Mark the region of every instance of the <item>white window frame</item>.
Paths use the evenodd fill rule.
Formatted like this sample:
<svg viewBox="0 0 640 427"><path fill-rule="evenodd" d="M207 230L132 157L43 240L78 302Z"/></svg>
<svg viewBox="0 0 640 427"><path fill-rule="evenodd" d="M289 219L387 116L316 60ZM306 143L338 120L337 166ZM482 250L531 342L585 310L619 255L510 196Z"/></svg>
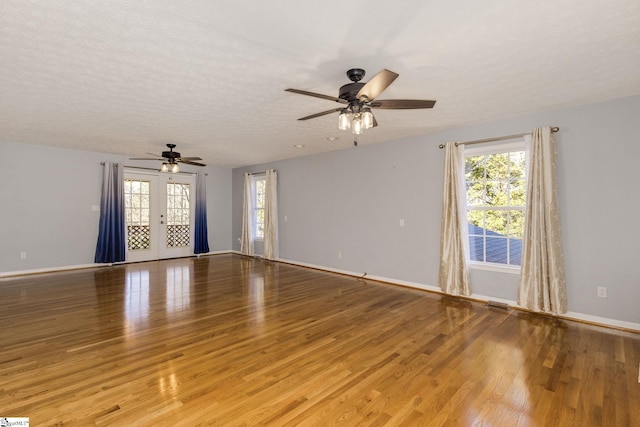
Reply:
<svg viewBox="0 0 640 427"><path fill-rule="evenodd" d="M253 220L253 224L251 224L253 232L254 240L263 241L264 237L264 223L262 224L263 234L262 236L259 235L258 231L258 227L259 223L258 220L259 216L258 213L261 209L264 213L266 201L266 174L253 174L252 177L252 198L253 196L252 204L253 214L252 216ZM258 182L264 182L263 205L262 208L258 206ZM262 217L264 220L264 215Z"/></svg>
<svg viewBox="0 0 640 427"><path fill-rule="evenodd" d="M525 185L528 180L529 174L529 154L524 139L516 141L492 143L493 144L479 144L475 147L469 146L464 148L464 158L483 155L497 154L518 151L525 151ZM470 248L468 246L469 255L470 268L476 269L520 274L521 269L521 265L505 264L470 260ZM507 206L505 207L493 207L489 210L520 210L526 215L526 208L523 206ZM465 230L468 230L467 213L468 209L466 196L466 192L464 195L465 205L465 217L464 215ZM466 189L466 182L464 169L463 167L461 179L465 184ZM470 245L469 236L467 236L467 246Z"/></svg>

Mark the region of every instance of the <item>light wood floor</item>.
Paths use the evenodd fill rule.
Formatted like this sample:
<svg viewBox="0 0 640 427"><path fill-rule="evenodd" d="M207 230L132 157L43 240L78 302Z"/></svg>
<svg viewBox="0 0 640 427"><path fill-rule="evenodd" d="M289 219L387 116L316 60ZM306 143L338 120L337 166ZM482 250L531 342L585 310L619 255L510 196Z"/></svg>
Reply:
<svg viewBox="0 0 640 427"><path fill-rule="evenodd" d="M139 426L254 425L296 426L313 425L372 426L640 426L639 335L514 311L505 311L429 293L282 264L271 264L233 254L199 258L172 260L0 280L0 417L29 417L32 426Z"/></svg>

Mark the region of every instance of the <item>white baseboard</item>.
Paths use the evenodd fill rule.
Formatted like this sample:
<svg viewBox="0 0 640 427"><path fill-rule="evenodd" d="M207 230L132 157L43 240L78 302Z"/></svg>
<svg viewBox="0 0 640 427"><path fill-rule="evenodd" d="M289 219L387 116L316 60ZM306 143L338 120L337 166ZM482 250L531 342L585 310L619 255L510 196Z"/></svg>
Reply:
<svg viewBox="0 0 640 427"><path fill-rule="evenodd" d="M16 271L0 272L0 279L4 278L27 275L34 274L38 274L58 272L72 270L91 268L104 267L113 265L126 264L131 262L126 261L112 264L110 263L97 263L77 265L61 266ZM222 250L218 251L211 251L203 254L191 255L184 258L196 257L205 255L215 255L233 253L240 253L236 251L226 250Z"/></svg>
<svg viewBox="0 0 640 427"><path fill-rule="evenodd" d="M640 331L640 323L629 322L613 319L594 316L586 314L574 312L568 312L564 314L557 317L566 318L572 320L582 321L588 323L596 324L618 328L627 329L636 331Z"/></svg>
<svg viewBox="0 0 640 427"><path fill-rule="evenodd" d="M379 276L369 275L362 276L365 273L361 273L327 267L296 261L284 259L278 259L280 262L332 272L350 276L378 281L396 285L404 286L423 290L444 295L440 287ZM562 315L556 315L556 317L571 320L579 321L602 326L625 329L640 332L640 323L629 322L625 321L601 317L575 312L568 312ZM509 300L477 294L471 294L469 298L483 302L494 301L504 303L513 308L528 311L527 309L518 305L516 301Z"/></svg>
<svg viewBox="0 0 640 427"><path fill-rule="evenodd" d="M5 278L14 276L18 276L34 274L39 274L57 272L62 271L82 269L98 267L112 265L110 264L100 264L92 263L94 264L71 265L67 266L63 266L44 268L25 270L14 271L4 272L0 272L0 278Z"/></svg>
<svg viewBox="0 0 640 427"><path fill-rule="evenodd" d="M231 250L221 250L217 251L210 251L210 252L193 255L194 256L198 257L201 256L216 255L234 253L239 253L239 252Z"/></svg>

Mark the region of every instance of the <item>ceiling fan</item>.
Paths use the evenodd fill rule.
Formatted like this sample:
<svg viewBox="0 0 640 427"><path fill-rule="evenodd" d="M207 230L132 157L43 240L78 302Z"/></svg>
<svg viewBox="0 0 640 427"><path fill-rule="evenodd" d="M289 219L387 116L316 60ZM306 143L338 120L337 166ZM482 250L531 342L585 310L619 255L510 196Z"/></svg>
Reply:
<svg viewBox="0 0 640 427"><path fill-rule="evenodd" d="M399 75L386 69L382 70L366 83L360 82L365 75L365 70L358 68L347 70L347 77L353 82L344 85L340 88L338 97L290 88L284 90L290 92L330 100L345 105L343 106L300 118L297 120L307 120L340 111L338 126L340 130L350 129L356 137L365 129L377 126L377 122L371 111L372 108L389 109L412 109L433 108L436 102L432 100L419 100L399 99L375 100ZM353 142L357 147L357 139Z"/></svg>
<svg viewBox="0 0 640 427"><path fill-rule="evenodd" d="M179 172L179 168L178 163L182 163L197 166L207 166L204 164L196 162L194 160L203 160L199 157L181 157L181 153L173 151L177 144L166 144L170 151L163 151L160 157L150 153L146 153L156 157L152 158L130 158L130 160L157 160L164 161L160 170L162 172L170 172L175 173Z"/></svg>

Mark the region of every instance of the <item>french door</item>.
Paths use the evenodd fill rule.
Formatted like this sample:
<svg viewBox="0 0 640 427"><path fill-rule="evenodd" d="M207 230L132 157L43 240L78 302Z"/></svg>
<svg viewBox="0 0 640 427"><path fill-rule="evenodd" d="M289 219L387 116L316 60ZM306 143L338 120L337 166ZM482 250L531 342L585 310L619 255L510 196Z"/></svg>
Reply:
<svg viewBox="0 0 640 427"><path fill-rule="evenodd" d="M159 174L134 173L125 170L125 213L127 240L127 261L141 261L188 256L192 254L193 228L195 207L194 203L195 187L195 180L193 175L181 174Z"/></svg>

